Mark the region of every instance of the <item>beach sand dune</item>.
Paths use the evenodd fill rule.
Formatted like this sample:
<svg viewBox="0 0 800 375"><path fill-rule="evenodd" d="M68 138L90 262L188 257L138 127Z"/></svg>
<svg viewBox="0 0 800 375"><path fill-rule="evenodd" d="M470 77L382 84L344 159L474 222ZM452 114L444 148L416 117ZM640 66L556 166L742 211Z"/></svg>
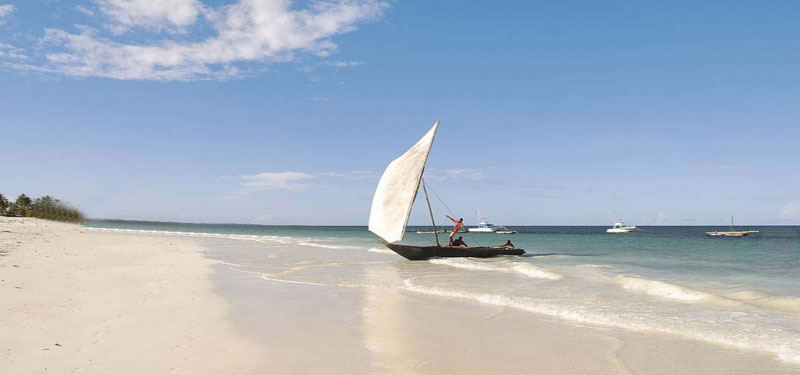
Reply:
<svg viewBox="0 0 800 375"><path fill-rule="evenodd" d="M0 262L0 374L163 374L228 374L249 373L258 363L258 347L236 333L226 318L230 308L225 299L215 294L209 278L212 261L203 258L198 246L177 238L134 236L88 232L78 225L57 223L28 218L0 218L0 248L5 253Z"/></svg>

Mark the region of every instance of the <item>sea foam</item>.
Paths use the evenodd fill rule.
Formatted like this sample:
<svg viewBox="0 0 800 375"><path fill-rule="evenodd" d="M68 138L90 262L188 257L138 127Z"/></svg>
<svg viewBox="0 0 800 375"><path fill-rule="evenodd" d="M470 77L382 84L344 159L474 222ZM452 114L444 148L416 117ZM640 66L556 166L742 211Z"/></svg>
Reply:
<svg viewBox="0 0 800 375"><path fill-rule="evenodd" d="M564 279L562 275L550 271L527 263L515 263L507 267L460 258L441 258L428 260L432 263L458 268L482 271L487 271L513 273L518 273L531 278L554 280Z"/></svg>
<svg viewBox="0 0 800 375"><path fill-rule="evenodd" d="M729 347L768 353L787 363L800 364L800 343L792 332L777 331L769 328L741 330L715 331L702 320L694 321L677 320L672 317L660 319L655 316L646 316L590 310L591 305L575 306L560 306L543 299L539 299L492 294L482 294L417 285L410 279L405 279L404 288L409 291L428 295L469 300L487 305L511 308L576 323L615 328L638 332L667 334Z"/></svg>
<svg viewBox="0 0 800 375"><path fill-rule="evenodd" d="M321 248L332 249L349 249L353 248L352 246L332 245L313 242L306 241L302 241L297 243L299 245L304 246L308 246Z"/></svg>
<svg viewBox="0 0 800 375"><path fill-rule="evenodd" d="M367 250L370 252L385 254L395 254L394 252L388 249L381 248L375 247L373 247Z"/></svg>
<svg viewBox="0 0 800 375"><path fill-rule="evenodd" d="M321 238L305 237L297 237L266 235L251 235L235 234L213 233L200 232L178 231L154 230L125 229L113 228L102 228L86 227L85 230L123 233L157 235L165 235L189 237L218 238L262 242L270 242L282 244L312 247L330 249L353 249L358 247L352 246L324 244L325 240Z"/></svg>
<svg viewBox="0 0 800 375"><path fill-rule="evenodd" d="M751 305L764 307L768 309L789 312L800 313L800 297L792 296L771 296L762 294L758 292L747 290L745 290L726 294L726 297Z"/></svg>
<svg viewBox="0 0 800 375"><path fill-rule="evenodd" d="M621 275L609 279L613 282L625 289L650 295L686 302L697 302L716 298L710 294L661 281Z"/></svg>

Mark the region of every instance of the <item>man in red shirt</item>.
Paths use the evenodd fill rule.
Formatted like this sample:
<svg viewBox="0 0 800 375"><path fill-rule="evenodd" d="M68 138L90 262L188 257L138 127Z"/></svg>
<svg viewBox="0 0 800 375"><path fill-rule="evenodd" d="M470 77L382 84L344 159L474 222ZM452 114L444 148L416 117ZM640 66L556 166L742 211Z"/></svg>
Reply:
<svg viewBox="0 0 800 375"><path fill-rule="evenodd" d="M450 234L449 239L449 244L452 245L455 234L459 232L459 229L465 229L464 225L463 224L463 218L460 218L457 220L453 218L448 215L446 215L448 219L449 219L455 223L455 224Z"/></svg>

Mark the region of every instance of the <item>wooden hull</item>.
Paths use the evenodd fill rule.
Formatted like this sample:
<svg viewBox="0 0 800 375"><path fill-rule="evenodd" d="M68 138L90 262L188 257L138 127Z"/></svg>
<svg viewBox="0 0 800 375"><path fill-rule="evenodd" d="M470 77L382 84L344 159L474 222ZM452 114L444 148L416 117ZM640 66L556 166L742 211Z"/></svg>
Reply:
<svg viewBox="0 0 800 375"><path fill-rule="evenodd" d="M526 253L523 249L512 249L500 247L462 247L440 246L417 246L398 244L384 243L385 246L402 256L410 260L426 260L433 257L473 257L484 258L502 255L521 255Z"/></svg>

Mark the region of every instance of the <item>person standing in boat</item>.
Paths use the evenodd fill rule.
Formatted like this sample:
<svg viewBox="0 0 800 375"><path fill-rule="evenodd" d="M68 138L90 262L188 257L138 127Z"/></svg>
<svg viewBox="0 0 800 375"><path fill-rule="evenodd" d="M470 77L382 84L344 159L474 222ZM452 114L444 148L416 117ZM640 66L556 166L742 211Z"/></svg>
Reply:
<svg viewBox="0 0 800 375"><path fill-rule="evenodd" d="M450 234L449 239L449 245L452 245L453 243L454 238L455 234L459 232L459 229L465 229L465 228L463 224L463 218L460 218L457 220L453 218L448 215L446 215L446 217L455 223L455 224Z"/></svg>

